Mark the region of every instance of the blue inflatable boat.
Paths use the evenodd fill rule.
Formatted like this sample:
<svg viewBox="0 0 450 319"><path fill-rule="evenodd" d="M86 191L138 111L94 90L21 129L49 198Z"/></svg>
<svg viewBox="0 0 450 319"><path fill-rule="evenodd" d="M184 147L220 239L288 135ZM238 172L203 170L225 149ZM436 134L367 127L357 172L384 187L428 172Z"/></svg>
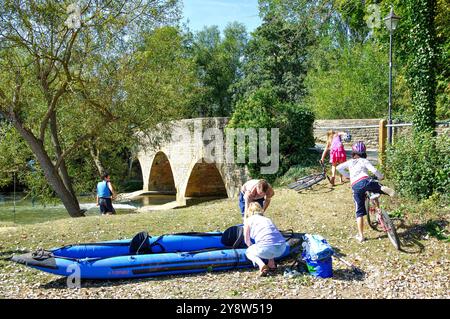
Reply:
<svg viewBox="0 0 450 319"><path fill-rule="evenodd" d="M227 270L254 267L245 254L246 249L242 234L242 226L232 226L224 232L169 234L151 238L146 232L139 233L132 239L82 244L64 246L50 250L42 250L22 255L12 256L12 261L46 272L62 276L69 276L78 273L81 279L112 279L139 278L155 276ZM286 259L297 254L301 251L302 234L289 232L283 232L289 247L278 260Z"/></svg>

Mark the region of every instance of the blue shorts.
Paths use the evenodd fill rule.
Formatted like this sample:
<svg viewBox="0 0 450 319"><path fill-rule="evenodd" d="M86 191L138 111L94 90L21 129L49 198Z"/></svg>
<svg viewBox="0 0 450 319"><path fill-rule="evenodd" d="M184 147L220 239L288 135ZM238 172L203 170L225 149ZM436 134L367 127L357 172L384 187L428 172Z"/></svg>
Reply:
<svg viewBox="0 0 450 319"><path fill-rule="evenodd" d="M356 217L361 217L367 214L365 204L365 193L368 191L376 193L385 194L381 190L381 186L378 181L368 178L362 180L358 182L352 186L353 198L355 203Z"/></svg>
<svg viewBox="0 0 450 319"><path fill-rule="evenodd" d="M242 217L244 217L245 208L245 204L244 193L242 192L240 192L239 197L239 205ZM265 199L263 198L259 199L257 199L256 202L258 202L263 208L264 204Z"/></svg>

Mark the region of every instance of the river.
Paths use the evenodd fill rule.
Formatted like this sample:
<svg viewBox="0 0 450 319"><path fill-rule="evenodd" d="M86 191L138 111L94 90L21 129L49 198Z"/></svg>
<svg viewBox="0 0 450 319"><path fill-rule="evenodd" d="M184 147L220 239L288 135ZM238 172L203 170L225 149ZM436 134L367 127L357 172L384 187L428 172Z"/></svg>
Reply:
<svg viewBox="0 0 450 319"><path fill-rule="evenodd" d="M60 201L52 204L44 204L37 201L33 203L30 197L26 197L25 193L17 193L14 201L14 193L0 193L0 226L10 226L13 224L31 224L44 222L58 219L69 218L68 213ZM115 207L117 214L127 214L134 213L140 207L150 205L161 205L175 200L175 196L153 194L142 196L134 200L128 200L120 202L114 202L113 205ZM91 196L79 196L80 209L87 209L86 216L99 215L99 210L95 203L95 197Z"/></svg>

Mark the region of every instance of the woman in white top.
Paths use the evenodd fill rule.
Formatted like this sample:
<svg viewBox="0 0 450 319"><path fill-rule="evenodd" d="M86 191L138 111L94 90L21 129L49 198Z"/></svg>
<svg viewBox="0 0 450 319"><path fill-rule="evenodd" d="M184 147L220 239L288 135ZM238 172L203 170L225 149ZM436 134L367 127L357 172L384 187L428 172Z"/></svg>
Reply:
<svg viewBox="0 0 450 319"><path fill-rule="evenodd" d="M349 160L337 166L337 170L344 176L350 179L356 211L356 216L358 231L357 240L361 242L365 240L363 232L364 230L364 224L363 217L367 214L365 204L365 193L368 191L376 193L387 194L394 197L394 191L386 186L383 186L379 183L371 178L368 173L369 171L375 175L380 181L385 177L367 160L366 147L362 141L357 141L352 147L352 159Z"/></svg>
<svg viewBox="0 0 450 319"><path fill-rule="evenodd" d="M251 202L245 216L244 225L244 239L247 246L246 255L254 264L259 266L260 273L261 277L267 275L269 270L275 270L276 266L274 258L277 258L283 255L287 247L286 241L280 232L270 219L264 216L264 213L261 206L256 202ZM267 259L268 263L266 265L263 259Z"/></svg>

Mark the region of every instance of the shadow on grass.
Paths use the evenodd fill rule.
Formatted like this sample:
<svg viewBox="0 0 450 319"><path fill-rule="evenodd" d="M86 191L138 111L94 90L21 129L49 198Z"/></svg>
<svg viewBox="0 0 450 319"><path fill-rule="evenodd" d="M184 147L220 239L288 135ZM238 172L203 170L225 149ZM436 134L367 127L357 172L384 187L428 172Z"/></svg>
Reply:
<svg viewBox="0 0 450 319"><path fill-rule="evenodd" d="M366 273L358 267L343 258L347 256L340 248L336 247L331 247L334 251L334 258L333 263L338 263L346 266L347 268L343 269L339 269L333 270L333 278L337 280L348 281L364 281Z"/></svg>
<svg viewBox="0 0 450 319"><path fill-rule="evenodd" d="M419 241L431 236L436 238L439 240L448 240L448 237L445 237L444 233L444 229L448 226L449 222L441 219L435 220L429 220L425 223L417 225L406 225L404 222L400 227L406 230L398 234L402 243L402 251L408 253L421 253L424 249L424 245ZM413 248L418 246L419 252L409 251L409 248Z"/></svg>
<svg viewBox="0 0 450 319"><path fill-rule="evenodd" d="M360 273L356 273L351 269L347 268L341 269L334 269L333 272L333 278L334 280L347 281L362 281L366 278L366 273L363 271L359 269Z"/></svg>
<svg viewBox="0 0 450 319"><path fill-rule="evenodd" d="M405 232L400 232L397 228L397 233L399 237L400 241L400 247L399 251L409 254L419 254L423 252L425 248L423 244L418 241L417 239L408 237L408 235L405 235ZM380 236L370 238L366 238L367 241L384 240L390 241L389 240L387 233L382 232ZM395 248L392 245L393 249Z"/></svg>
<svg viewBox="0 0 450 319"><path fill-rule="evenodd" d="M120 279L105 280L99 279L81 279L81 288L92 288L113 287L117 287L125 285L136 284L150 282L162 282L174 280L177 280L182 277L187 277L194 278L207 275L208 274L220 273L233 271L234 270L224 270L222 271L204 272L184 274L172 275L163 275L155 277L138 278ZM45 289L69 289L68 287L67 276L62 278L58 278L40 286L40 288ZM234 271L245 272L256 271L252 267L247 269L239 269Z"/></svg>
<svg viewBox="0 0 450 319"><path fill-rule="evenodd" d="M397 232L401 243L401 252L409 254L418 254L423 253L425 246L419 241L424 239L428 236L433 236L440 240L446 239L445 235L443 235L443 230L449 225L448 221L440 219L438 220L429 220L425 223L414 225L407 225L403 219L397 218L392 218L392 221L395 223ZM376 237L367 240L375 240L384 239L388 240L388 235L380 230L377 230L382 234Z"/></svg>

